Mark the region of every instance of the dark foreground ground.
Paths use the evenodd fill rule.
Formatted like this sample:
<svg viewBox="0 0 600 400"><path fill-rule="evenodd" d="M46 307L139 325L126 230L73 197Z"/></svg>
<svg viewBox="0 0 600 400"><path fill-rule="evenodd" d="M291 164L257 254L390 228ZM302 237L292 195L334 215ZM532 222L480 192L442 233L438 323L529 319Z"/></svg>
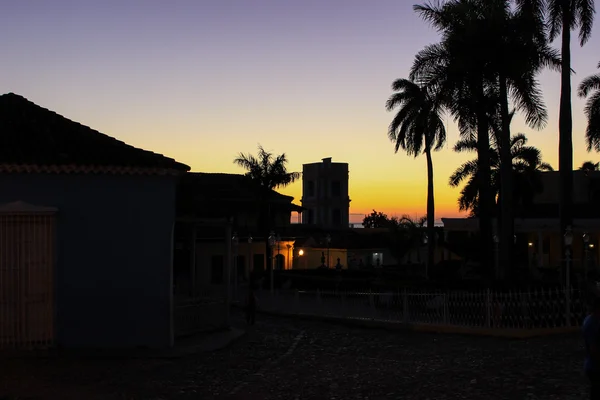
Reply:
<svg viewBox="0 0 600 400"><path fill-rule="evenodd" d="M410 399L512 399L586 399L585 381L581 374L582 355L579 335L557 336L520 341L461 336L388 332L379 330L359 329L314 322L260 316L257 324L248 334L227 349L175 359L95 360L55 359L0 359L0 399L68 399L144 400L163 399Z"/></svg>

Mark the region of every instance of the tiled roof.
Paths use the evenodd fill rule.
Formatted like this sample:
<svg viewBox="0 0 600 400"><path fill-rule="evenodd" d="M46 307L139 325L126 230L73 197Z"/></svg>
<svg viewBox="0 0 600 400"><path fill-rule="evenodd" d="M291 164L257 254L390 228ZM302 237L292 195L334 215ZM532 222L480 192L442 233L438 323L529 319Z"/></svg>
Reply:
<svg viewBox="0 0 600 400"><path fill-rule="evenodd" d="M237 208L241 203L256 207L259 197L257 189L247 176L239 174L215 173L187 173L181 179L178 189L178 208L180 212L189 213L200 208L208 212L213 212L218 209L230 209L235 203ZM293 197L280 194L275 191L271 191L269 200L272 205L280 205L295 211L303 210L300 206L292 204Z"/></svg>
<svg viewBox="0 0 600 400"><path fill-rule="evenodd" d="M10 93L0 96L0 172L49 173L102 173L125 174L168 174L189 171L189 167L163 155L136 148L37 105L16 94Z"/></svg>

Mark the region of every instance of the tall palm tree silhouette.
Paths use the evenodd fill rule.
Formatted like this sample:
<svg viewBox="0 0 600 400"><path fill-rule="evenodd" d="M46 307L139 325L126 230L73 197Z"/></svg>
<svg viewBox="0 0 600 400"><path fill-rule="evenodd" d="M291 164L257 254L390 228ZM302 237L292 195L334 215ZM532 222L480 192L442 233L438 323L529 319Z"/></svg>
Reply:
<svg viewBox="0 0 600 400"><path fill-rule="evenodd" d="M409 155L416 157L423 153L426 157L427 167L427 208L428 262L431 267L434 262L435 236L435 207L432 151L441 149L446 141L446 131L442 117L442 109L439 102L434 101L428 90L407 79L397 79L392 85L392 89L395 93L391 95L386 104L386 108L389 112L397 108L399 109L389 126L388 133L389 139L395 143L395 153L401 148Z"/></svg>

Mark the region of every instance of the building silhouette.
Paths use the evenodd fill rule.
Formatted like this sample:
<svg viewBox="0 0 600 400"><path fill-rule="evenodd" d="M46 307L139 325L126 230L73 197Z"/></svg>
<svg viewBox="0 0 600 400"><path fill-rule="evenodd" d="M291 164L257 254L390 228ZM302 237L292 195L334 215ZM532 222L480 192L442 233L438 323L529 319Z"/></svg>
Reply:
<svg viewBox="0 0 600 400"><path fill-rule="evenodd" d="M302 215L302 223L317 225L324 228L347 228L349 224L349 207L350 203L349 192L349 172L348 163L332 162L332 158L323 158L322 162L303 164L303 192L301 202L306 211Z"/></svg>

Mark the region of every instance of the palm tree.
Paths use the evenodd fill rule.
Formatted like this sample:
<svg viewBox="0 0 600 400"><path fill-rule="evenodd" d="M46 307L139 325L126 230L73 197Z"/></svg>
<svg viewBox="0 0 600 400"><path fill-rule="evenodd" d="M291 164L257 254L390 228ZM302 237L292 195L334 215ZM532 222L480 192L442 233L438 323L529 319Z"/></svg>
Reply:
<svg viewBox="0 0 600 400"><path fill-rule="evenodd" d="M593 163L595 162L592 161L584 161L579 169L579 170L584 171L587 173L594 171L599 171L600 169L600 162Z"/></svg>
<svg viewBox="0 0 600 400"><path fill-rule="evenodd" d="M588 41L591 35L595 11L594 0L548 0L549 26L549 39L554 41L562 32L561 49L562 66L561 71L561 89L559 123L559 144L560 204L559 208L561 233L565 231L568 226L572 224L573 190L573 155L572 132L571 75L571 54L570 49L571 31L579 28L579 38L581 47Z"/></svg>
<svg viewBox="0 0 600 400"><path fill-rule="evenodd" d="M483 265L491 265L493 259L492 234L492 221L493 197L491 185L488 125L488 116L490 105L486 93L494 76L488 76L487 61L490 50L482 35L482 27L479 19L480 11L477 6L480 0L451 0L442 4L414 5L415 11L421 15L423 19L431 23L443 35L440 43L428 45L416 55L409 78L425 87L435 95L435 101L448 110L459 123L468 123L477 127L477 160L479 173L476 177L479 181L478 186L480 190L479 213L480 211L479 226L482 241L479 247L481 252L480 261Z"/></svg>
<svg viewBox="0 0 600 400"><path fill-rule="evenodd" d="M535 129L541 129L547 123L547 113L543 101L537 74L546 66L561 68L558 52L550 48L545 34L542 3L538 0L515 0L516 9L511 9L511 0L498 0L488 3L497 5L492 8L489 17L491 26L494 30L492 37L497 42L491 65L498 72L499 118L500 180L505 193L511 193L514 187L510 125L513 116L509 109L509 99L525 115L525 119L529 126ZM500 259L503 271L508 271L512 265L512 256L514 228L513 196L500 196L500 216L498 220L500 229Z"/></svg>
<svg viewBox="0 0 600 400"><path fill-rule="evenodd" d="M586 104L585 113L588 121L588 125L586 131L586 139L588 152L593 149L596 151L600 151L600 73L586 78L579 84L578 95L584 98L591 94ZM600 62L597 67L600 68Z"/></svg>
<svg viewBox="0 0 600 400"><path fill-rule="evenodd" d="M531 201L534 195L542 191L541 180L539 176L540 172L553 170L550 165L542 161L541 151L533 146L526 146L527 140L525 134L517 134L511 138L512 175L517 184L513 191L513 201L520 202L525 206ZM470 160L458 167L449 179L450 186L457 187L465 183L458 200L460 211L470 211L471 215L478 215L479 203L479 190L477 176L479 172L477 160ZM500 176L500 166L499 141L496 135L492 140L492 145L490 149L492 170L492 182L493 192L497 199L502 191ZM456 143L454 150L458 152L474 152L478 148L475 138L465 138Z"/></svg>
<svg viewBox="0 0 600 400"><path fill-rule="evenodd" d="M442 43L426 47L417 57L413 69L414 76L442 86L439 91L446 94L445 104L459 120L459 124L468 124L477 129L478 147L479 176L482 198L487 199L480 204L480 225L485 247L489 252L491 241L491 218L493 203L493 192L486 188L491 181L487 165L489 142L487 134L491 116L498 118L502 130L498 141L509 145L500 147L501 157L508 168L501 168L503 185L510 193L512 185L512 173L510 147L511 136L510 131L509 94L517 109L525 113L526 120L533 128L542 128L547 119L536 75L545 65L555 65L559 62L557 53L549 48L544 32L543 9L539 0L456 0L447 2L442 6L415 6L416 10L435 25L444 34ZM512 197L506 195L502 200L502 238L501 243L504 267L510 266L513 231Z"/></svg>
<svg viewBox="0 0 600 400"><path fill-rule="evenodd" d="M395 217L390 218L389 248L393 255L399 262L409 253L413 250L420 250L423 242L423 234L427 224L428 216L422 216L413 218L405 214L399 218ZM417 251L418 262L420 262L420 252Z"/></svg>
<svg viewBox="0 0 600 400"><path fill-rule="evenodd" d="M395 153L401 148L409 155L416 157L423 153L426 157L427 169L427 217L428 247L428 265L433 265L434 261L435 237L435 215L434 192L432 150L438 150L442 148L446 140L446 130L442 118L442 110L439 103L435 102L428 91L412 81L407 79L397 79L392 85L392 89L395 93L391 95L386 104L386 110L391 111L398 107L398 111L389 126L388 133L389 139L395 143Z"/></svg>
<svg viewBox="0 0 600 400"><path fill-rule="evenodd" d="M587 179L588 189L588 201L591 202L593 201L594 193L594 181L590 176L592 172L600 171L600 162L593 163L593 161L584 161L579 169L579 170L584 172Z"/></svg>
<svg viewBox="0 0 600 400"><path fill-rule="evenodd" d="M241 153L235 158L233 162L247 171L246 176L257 186L259 197L259 228L265 239L266 247L266 254L270 254L270 247L267 239L269 235L270 230L274 228L270 204L270 199L275 189L285 187L299 179L301 175L299 172L288 172L287 167L288 160L284 153L275 157L272 152L268 152L259 144L257 156ZM272 260L269 259L269 266L272 266Z"/></svg>

